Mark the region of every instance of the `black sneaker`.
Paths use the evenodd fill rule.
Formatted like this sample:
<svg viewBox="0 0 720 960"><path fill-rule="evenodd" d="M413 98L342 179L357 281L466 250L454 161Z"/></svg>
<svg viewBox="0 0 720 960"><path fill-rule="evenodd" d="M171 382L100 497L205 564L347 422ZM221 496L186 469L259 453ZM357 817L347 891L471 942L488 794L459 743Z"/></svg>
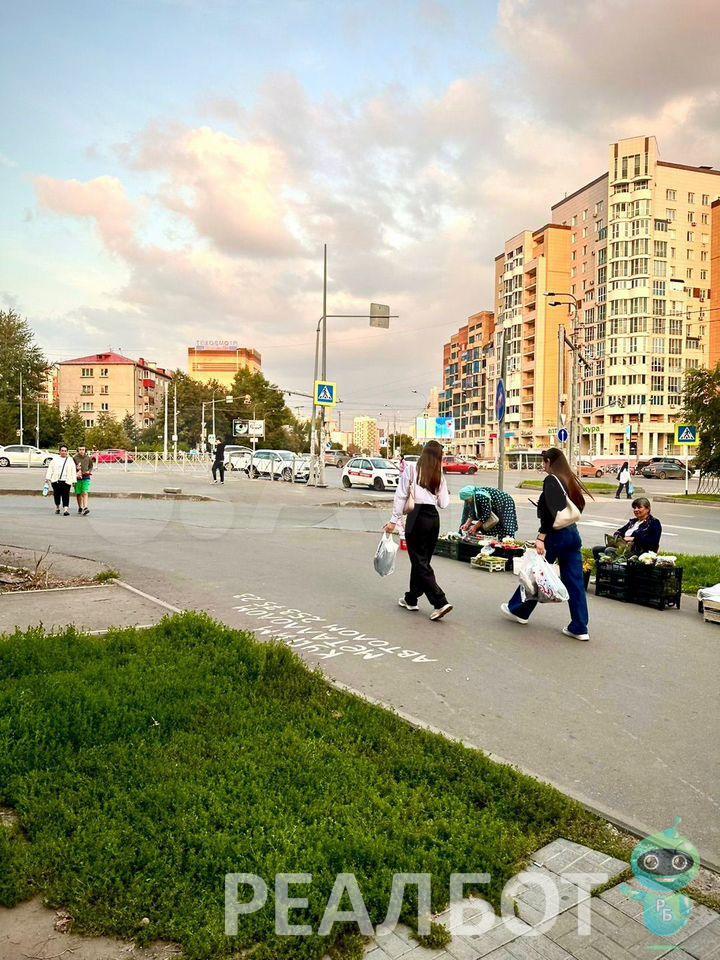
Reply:
<svg viewBox="0 0 720 960"><path fill-rule="evenodd" d="M55 510L55 514L58 515L60 515L60 511L61 512L59 507L58 506Z"/></svg>
<svg viewBox="0 0 720 960"><path fill-rule="evenodd" d="M83 515L86 516L90 514L89 508L85 507L82 512Z"/></svg>

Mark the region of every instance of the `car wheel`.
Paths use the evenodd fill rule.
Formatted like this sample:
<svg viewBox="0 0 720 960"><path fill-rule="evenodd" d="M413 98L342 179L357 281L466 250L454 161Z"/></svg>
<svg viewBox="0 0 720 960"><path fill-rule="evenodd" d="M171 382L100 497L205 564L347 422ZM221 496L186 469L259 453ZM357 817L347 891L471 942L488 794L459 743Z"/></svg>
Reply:
<svg viewBox="0 0 720 960"><path fill-rule="evenodd" d="M52 463L52 458L45 458L47 459L43 460L43 466L47 467L48 466Z"/></svg>
<svg viewBox="0 0 720 960"><path fill-rule="evenodd" d="M667 479L667 475L666 472L662 471L658 473L658 478L661 479Z"/></svg>
<svg viewBox="0 0 720 960"><path fill-rule="evenodd" d="M285 468L282 472L281 476L284 482L292 482L292 470L289 468Z"/></svg>
<svg viewBox="0 0 720 960"><path fill-rule="evenodd" d="M5 457L1 457L3 458L0 458L0 467L9 467L10 465L9 459Z"/></svg>
<svg viewBox="0 0 720 960"><path fill-rule="evenodd" d="M601 478L603 475L603 471L601 470L597 470L595 473L595 477L597 478Z"/></svg>
<svg viewBox="0 0 720 960"><path fill-rule="evenodd" d="M348 476L343 476L342 479L342 483L344 488L349 489L352 485L350 480Z"/></svg>
<svg viewBox="0 0 720 960"><path fill-rule="evenodd" d="M250 479L257 479L259 475L259 472L255 466L251 466L248 471Z"/></svg>
<svg viewBox="0 0 720 960"><path fill-rule="evenodd" d="M381 492L385 490L385 485L383 481L380 477L376 477L373 482L373 488L377 491Z"/></svg>
<svg viewBox="0 0 720 960"><path fill-rule="evenodd" d="M475 467L471 467L468 471L468 474L473 475L476 473L477 473L477 469Z"/></svg>

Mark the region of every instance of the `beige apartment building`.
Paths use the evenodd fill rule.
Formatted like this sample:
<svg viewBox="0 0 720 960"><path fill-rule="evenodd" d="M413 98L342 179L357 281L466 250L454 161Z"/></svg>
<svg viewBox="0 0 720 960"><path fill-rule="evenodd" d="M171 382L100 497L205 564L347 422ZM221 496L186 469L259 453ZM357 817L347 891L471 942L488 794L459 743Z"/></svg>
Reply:
<svg viewBox="0 0 720 960"><path fill-rule="evenodd" d="M172 378L169 372L141 358L136 361L113 352L105 352L65 361L58 364L58 402L61 413L77 403L87 428L94 426L99 413L107 413L121 421L128 413L133 417L138 428L142 429L153 425L164 401L164 392Z"/></svg>
<svg viewBox="0 0 720 960"><path fill-rule="evenodd" d="M261 369L261 355L257 350L239 345L236 341L224 340L197 340L195 347L188 347L188 371L190 377L203 383L215 381L225 388L231 389L236 374L241 370L246 369L258 373Z"/></svg>
<svg viewBox="0 0 720 960"><path fill-rule="evenodd" d="M467 323L458 330L444 346L443 355L443 386L439 395L438 416L453 417L455 421L455 440L447 446L458 454L474 456L485 456L487 413L487 351L492 341L495 319L492 311L481 311L468 317Z"/></svg>
<svg viewBox="0 0 720 960"><path fill-rule="evenodd" d="M370 455L378 455L380 451L380 436L377 419L369 417L355 417L353 423L353 443L362 453Z"/></svg>
<svg viewBox="0 0 720 960"><path fill-rule="evenodd" d="M661 161L655 137L638 137L619 141L609 147L608 172L552 206L552 221L571 228L570 293L578 298L577 334L590 368L583 368L579 402L583 454L596 455L653 455L678 453L674 445L674 424L681 412L684 373L711 361L710 295L712 202L720 196L720 172L711 168Z"/></svg>

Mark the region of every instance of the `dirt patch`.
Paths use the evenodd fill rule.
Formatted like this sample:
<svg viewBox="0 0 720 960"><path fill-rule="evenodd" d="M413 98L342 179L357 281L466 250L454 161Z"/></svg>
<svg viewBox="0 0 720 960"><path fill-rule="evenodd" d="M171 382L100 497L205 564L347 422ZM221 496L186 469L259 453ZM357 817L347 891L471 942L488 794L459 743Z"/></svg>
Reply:
<svg viewBox="0 0 720 960"><path fill-rule="evenodd" d="M0 550L0 594L89 585L111 577L102 565L76 558L54 555L50 547L43 551L32 551L19 548L9 547Z"/></svg>
<svg viewBox="0 0 720 960"><path fill-rule="evenodd" d="M143 948L132 942L126 942L105 937L85 937L73 932L73 917L64 910L54 910L46 908L40 899L36 898L10 909L0 908L0 956L5 960L81 960L169 960L180 957L180 949L176 945L159 942ZM142 926L142 918L138 918L138 926Z"/></svg>

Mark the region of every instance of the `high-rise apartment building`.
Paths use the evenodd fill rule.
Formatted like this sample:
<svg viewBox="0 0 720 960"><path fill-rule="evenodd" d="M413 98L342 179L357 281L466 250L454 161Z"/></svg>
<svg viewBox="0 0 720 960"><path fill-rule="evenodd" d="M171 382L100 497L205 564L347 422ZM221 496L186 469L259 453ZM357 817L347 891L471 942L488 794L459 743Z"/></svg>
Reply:
<svg viewBox="0 0 720 960"><path fill-rule="evenodd" d="M583 367L578 405L582 432L582 451L591 454L674 454L674 423L681 411L684 373L711 361L711 214L713 201L720 196L720 170L660 161L655 137L637 137L610 145L608 172L552 206L552 221L570 228L570 278L567 292L579 299L577 333L589 366Z"/></svg>
<svg viewBox="0 0 720 960"><path fill-rule="evenodd" d="M254 349L240 346L236 341L224 340L197 340L195 347L188 347L188 370L190 377L203 383L215 381L227 389L232 386L235 376L240 370L248 369L254 372L261 370L261 355Z"/></svg>
<svg viewBox="0 0 720 960"><path fill-rule="evenodd" d="M353 424L353 442L360 452L369 455L375 455L379 454L380 448L380 436L377 419L369 417L355 417Z"/></svg>
<svg viewBox="0 0 720 960"><path fill-rule="evenodd" d="M121 421L128 413L133 417L138 428L145 428L153 425L164 400L164 392L172 378L169 372L141 358L136 361L113 352L106 352L65 361L58 364L58 399L60 411L64 412L77 404L87 428L95 425L98 414L106 413Z"/></svg>
<svg viewBox="0 0 720 960"><path fill-rule="evenodd" d="M661 161L653 136L622 140L609 146L609 170L552 206L552 222L533 232L525 230L509 240L495 260L495 318L480 328L473 341L473 321L492 314L475 314L444 347L441 415L456 417L456 452L496 457L500 435L494 409L495 392L505 349L506 449L537 450L555 441L557 429L575 416L581 452L587 455L675 455L674 425L681 412L684 377L688 370L720 362L720 171L711 168ZM562 346L561 326L579 347L574 372L571 351Z"/></svg>
<svg viewBox="0 0 720 960"><path fill-rule="evenodd" d="M469 317L467 322L443 347L443 387L439 397L439 416L455 418L455 440L451 445L453 450L464 455L485 456L487 412L487 372L486 351L492 340L495 321L493 311L481 311Z"/></svg>

